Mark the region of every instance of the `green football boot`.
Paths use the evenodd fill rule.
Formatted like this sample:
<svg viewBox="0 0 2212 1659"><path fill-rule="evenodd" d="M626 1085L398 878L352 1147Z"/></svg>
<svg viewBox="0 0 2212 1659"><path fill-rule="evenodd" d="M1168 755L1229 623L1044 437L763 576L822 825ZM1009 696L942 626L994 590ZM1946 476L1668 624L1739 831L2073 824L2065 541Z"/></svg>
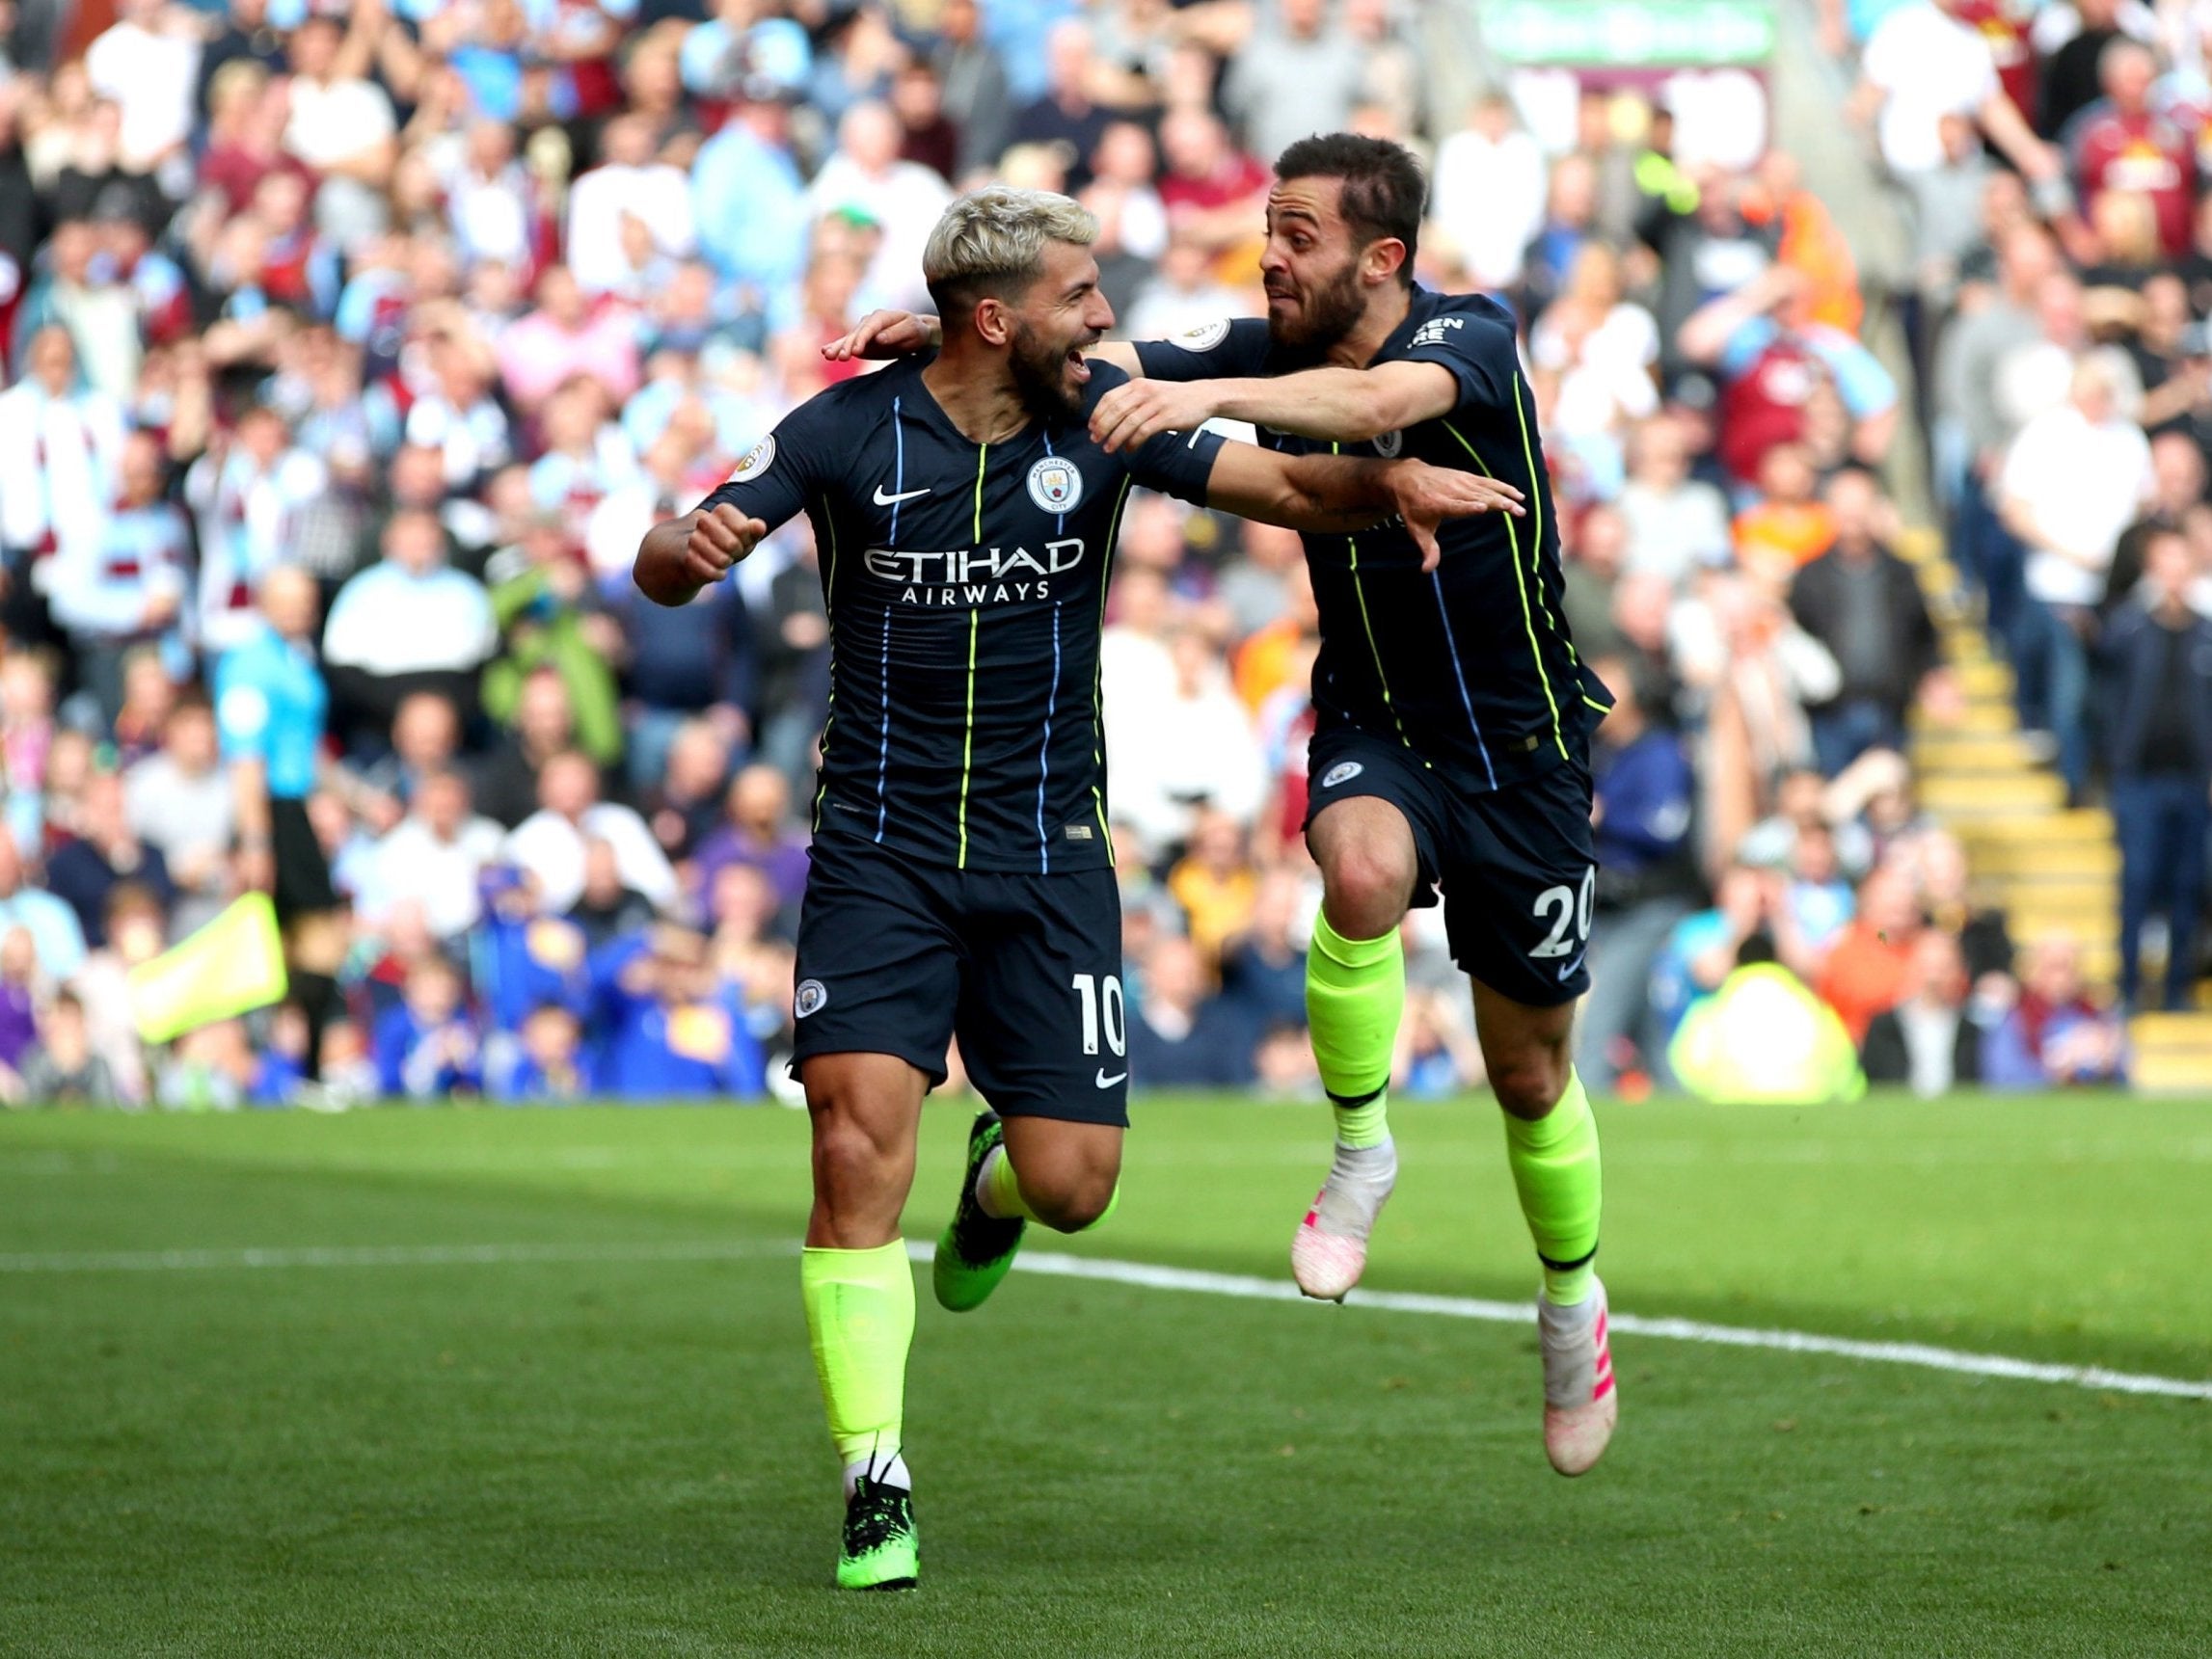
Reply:
<svg viewBox="0 0 2212 1659"><path fill-rule="evenodd" d="M918 1542L909 1489L884 1485L865 1476L859 1478L848 1502L836 1578L839 1589L886 1592L913 1590L918 1584Z"/></svg>
<svg viewBox="0 0 2212 1659"><path fill-rule="evenodd" d="M938 1242L932 1265L933 1291L941 1306L955 1312L970 1311L987 1299L1008 1271L1018 1249L1027 1223L1021 1217L1002 1218L986 1215L976 1198L977 1176L989 1152L1003 1143L1003 1126L996 1112L986 1110L977 1115L970 1132L967 1159L955 1215Z"/></svg>

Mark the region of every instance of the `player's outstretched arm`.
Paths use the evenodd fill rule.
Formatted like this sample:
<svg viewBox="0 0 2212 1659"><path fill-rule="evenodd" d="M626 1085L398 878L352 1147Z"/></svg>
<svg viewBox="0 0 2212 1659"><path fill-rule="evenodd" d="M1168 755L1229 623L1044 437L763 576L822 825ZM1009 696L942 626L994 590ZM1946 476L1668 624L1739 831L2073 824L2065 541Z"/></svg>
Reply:
<svg viewBox="0 0 2212 1659"><path fill-rule="evenodd" d="M821 347L823 358L832 361L894 359L937 349L942 345L941 320L934 316L895 309L879 309L865 316L852 330ZM1112 363L1136 378L1144 373L1134 346L1125 342L1102 341L1088 349L1085 356Z"/></svg>
<svg viewBox="0 0 2212 1659"><path fill-rule="evenodd" d="M1399 517L1421 552L1423 570L1435 569L1442 554L1435 533L1443 520L1497 511L1525 514L1522 491L1488 476L1431 467L1416 461L1390 462L1340 456L1290 456L1233 442L1222 445L1207 483L1206 505L1243 517L1305 531L1343 534Z"/></svg>
<svg viewBox="0 0 2212 1659"><path fill-rule="evenodd" d="M723 578L769 533L766 523L724 502L708 511L697 511L658 524L644 536L634 568L634 579L641 594L659 605L674 607L688 603L703 588Z"/></svg>
<svg viewBox="0 0 2212 1659"><path fill-rule="evenodd" d="M1190 431L1213 417L1240 420L1310 439L1359 442L1449 414L1462 398L1458 379L1441 363L1396 361L1362 369L1330 366L1277 377L1184 381L1142 380L1107 391L1094 407L1090 428L1093 439L1110 452L1131 448L1163 431Z"/></svg>

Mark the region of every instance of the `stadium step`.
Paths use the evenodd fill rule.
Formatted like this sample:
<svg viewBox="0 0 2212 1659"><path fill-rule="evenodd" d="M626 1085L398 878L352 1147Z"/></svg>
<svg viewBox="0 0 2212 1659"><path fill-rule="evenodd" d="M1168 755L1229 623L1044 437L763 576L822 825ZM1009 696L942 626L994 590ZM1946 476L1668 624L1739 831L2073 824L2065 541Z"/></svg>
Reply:
<svg viewBox="0 0 2212 1659"><path fill-rule="evenodd" d="M1923 778L1959 774L2018 773L2034 765L2034 757L2027 740L2016 732L1956 733L1931 729L1913 741L1911 757L1916 769Z"/></svg>
<svg viewBox="0 0 2212 1659"><path fill-rule="evenodd" d="M2212 1092L2212 1051L2201 1053L2136 1052L2130 1058L2130 1084L2137 1093L2197 1097Z"/></svg>
<svg viewBox="0 0 2212 1659"><path fill-rule="evenodd" d="M1999 698L2010 704L2014 700L2016 687L2013 670L2010 664L1993 658L1984 658L1974 662L1961 661L1954 665L1954 672L1970 699L1981 700Z"/></svg>
<svg viewBox="0 0 2212 1659"><path fill-rule="evenodd" d="M1988 886L2002 893L2008 911L2016 905L2025 908L2047 906L2064 909L2079 906L2102 906L2117 910L2119 890L2113 873L2062 870L1989 878Z"/></svg>
<svg viewBox="0 0 2212 1659"><path fill-rule="evenodd" d="M2131 1073L2137 1090L2165 1093L2212 1093L2212 1012L2145 1013L2130 1021Z"/></svg>
<svg viewBox="0 0 2212 1659"><path fill-rule="evenodd" d="M1969 843L1969 866L1977 873L2005 881L2073 880L2091 879L2117 880L2119 865L2118 846L2088 844L2039 844L2010 843Z"/></svg>
<svg viewBox="0 0 2212 1659"><path fill-rule="evenodd" d="M1990 700L1970 702L1939 722L1932 721L1916 709L1910 719L1911 729L1915 736L1923 733L1931 735L2012 733L2018 730L2017 712L2010 701Z"/></svg>
<svg viewBox="0 0 2212 1659"><path fill-rule="evenodd" d="M2065 792L2063 781L2048 772L2017 771L2007 775L1932 777L1922 780L1918 792L1923 805L1944 817L2017 816L2051 813L2064 805Z"/></svg>

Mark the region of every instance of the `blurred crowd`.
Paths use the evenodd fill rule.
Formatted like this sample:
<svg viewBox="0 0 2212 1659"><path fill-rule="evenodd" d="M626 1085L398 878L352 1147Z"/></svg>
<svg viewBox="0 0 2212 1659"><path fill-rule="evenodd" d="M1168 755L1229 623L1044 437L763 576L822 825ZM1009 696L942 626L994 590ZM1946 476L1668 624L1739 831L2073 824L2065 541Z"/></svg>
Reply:
<svg viewBox="0 0 2212 1659"><path fill-rule="evenodd" d="M265 875L239 854L214 696L224 660L282 626L318 639L332 732L310 813L353 917L343 1018L323 1033L318 1098L788 1096L792 938L828 670L815 555L800 521L691 607L643 604L627 574L641 532L708 493L785 410L848 372L819 351L872 307L920 304L920 243L954 192L989 177L1071 192L1099 215L1102 281L1127 334L1150 336L1254 311L1269 157L1308 131L1348 128L1407 142L1433 169L1420 280L1498 293L1518 313L1561 501L1572 630L1619 701L1598 736L1597 923L1579 1060L1593 1088L1663 1086L1681 1022L1749 965L1782 972L1839 1017L1872 1076L1931 1091L1975 1079L2026 1087L2118 1076L2120 1039L2062 942L2016 969L2003 918L1975 909L1959 845L1918 812L1902 744L1916 709L1940 721L1958 700L1879 474L1914 398L1934 435L1956 542L2063 753L2083 757L2088 611L2151 653L2203 594L2207 271L2192 194L2175 219L2120 140L2059 150L2035 123L2140 123L2077 42L2132 26L2086 4L2042 83L2088 95L2029 110L2008 62L1971 102L1883 33L1916 21L1964 61L1998 38L1958 0L1853 5L1831 21L1871 88L1863 111L1921 212L1914 372L1902 385L1860 339L1867 307L1843 232L1781 151L1748 165L1680 150L1663 91L1587 88L1570 131L1541 143L1503 94L1435 108L1409 0L302 0L119 1L111 19L46 0L0 0L0 1064L15 1096L205 1106L298 1099L307 1026L290 1007L144 1052L122 1013L121 977ZM1103 664L1136 1084L1318 1093L1303 1028L1303 953L1319 889L1299 839L1316 622L1297 537L1139 495L1127 509ZM1415 913L1398 1088L1447 1094L1481 1081L1469 1003L1430 912ZM2138 673L2136 749L2107 742L2114 787L2166 788L2172 673L2212 675L2212 635ZM2212 727L2196 722L2186 751L2204 813ZM2194 56L2158 84L2159 111L2204 83ZM2091 532L2107 537L2093 602L2081 598Z"/></svg>
<svg viewBox="0 0 2212 1659"><path fill-rule="evenodd" d="M2186 1006L2202 966L2198 948L2212 792L2212 518L2206 486L2212 447L2212 219L2203 186L2212 153L2212 11L2198 3L2085 0L2073 5L1853 2L1829 5L1829 44L1860 67L1860 100L1888 171L1912 207L1916 267L1905 310L1940 497L1955 552L1983 602L1992 642L2018 671L2021 722L2042 737L2076 802L2101 792L2112 806L2123 848L2118 994L2130 1006ZM2163 921L2164 985L2144 984L2145 927Z"/></svg>

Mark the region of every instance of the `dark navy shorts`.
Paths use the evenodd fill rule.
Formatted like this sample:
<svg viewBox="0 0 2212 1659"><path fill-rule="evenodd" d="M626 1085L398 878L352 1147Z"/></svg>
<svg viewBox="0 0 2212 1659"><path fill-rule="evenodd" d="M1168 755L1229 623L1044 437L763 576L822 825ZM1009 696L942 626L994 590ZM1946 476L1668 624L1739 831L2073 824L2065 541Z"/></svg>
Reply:
<svg viewBox="0 0 2212 1659"><path fill-rule="evenodd" d="M905 1059L937 1084L945 1080L948 1041L957 1034L967 1074L999 1113L1126 1126L1127 1014L1121 987L1121 924L1119 888L1110 868L1056 874L964 871L919 861L861 838L832 834L816 839L797 937L795 1066L814 1056L877 1052Z"/></svg>
<svg viewBox="0 0 2212 1659"><path fill-rule="evenodd" d="M1586 767L1569 763L1488 792L1460 789L1401 743L1332 722L1315 734L1310 746L1308 825L1326 808L1348 797L1374 797L1393 804L1410 824L1419 863L1413 906L1433 906L1443 895L1446 937L1453 958L1471 977L1516 1003L1548 1008L1572 1002L1590 988L1584 958L1591 929L1596 866L1590 816L1593 787Z"/></svg>

